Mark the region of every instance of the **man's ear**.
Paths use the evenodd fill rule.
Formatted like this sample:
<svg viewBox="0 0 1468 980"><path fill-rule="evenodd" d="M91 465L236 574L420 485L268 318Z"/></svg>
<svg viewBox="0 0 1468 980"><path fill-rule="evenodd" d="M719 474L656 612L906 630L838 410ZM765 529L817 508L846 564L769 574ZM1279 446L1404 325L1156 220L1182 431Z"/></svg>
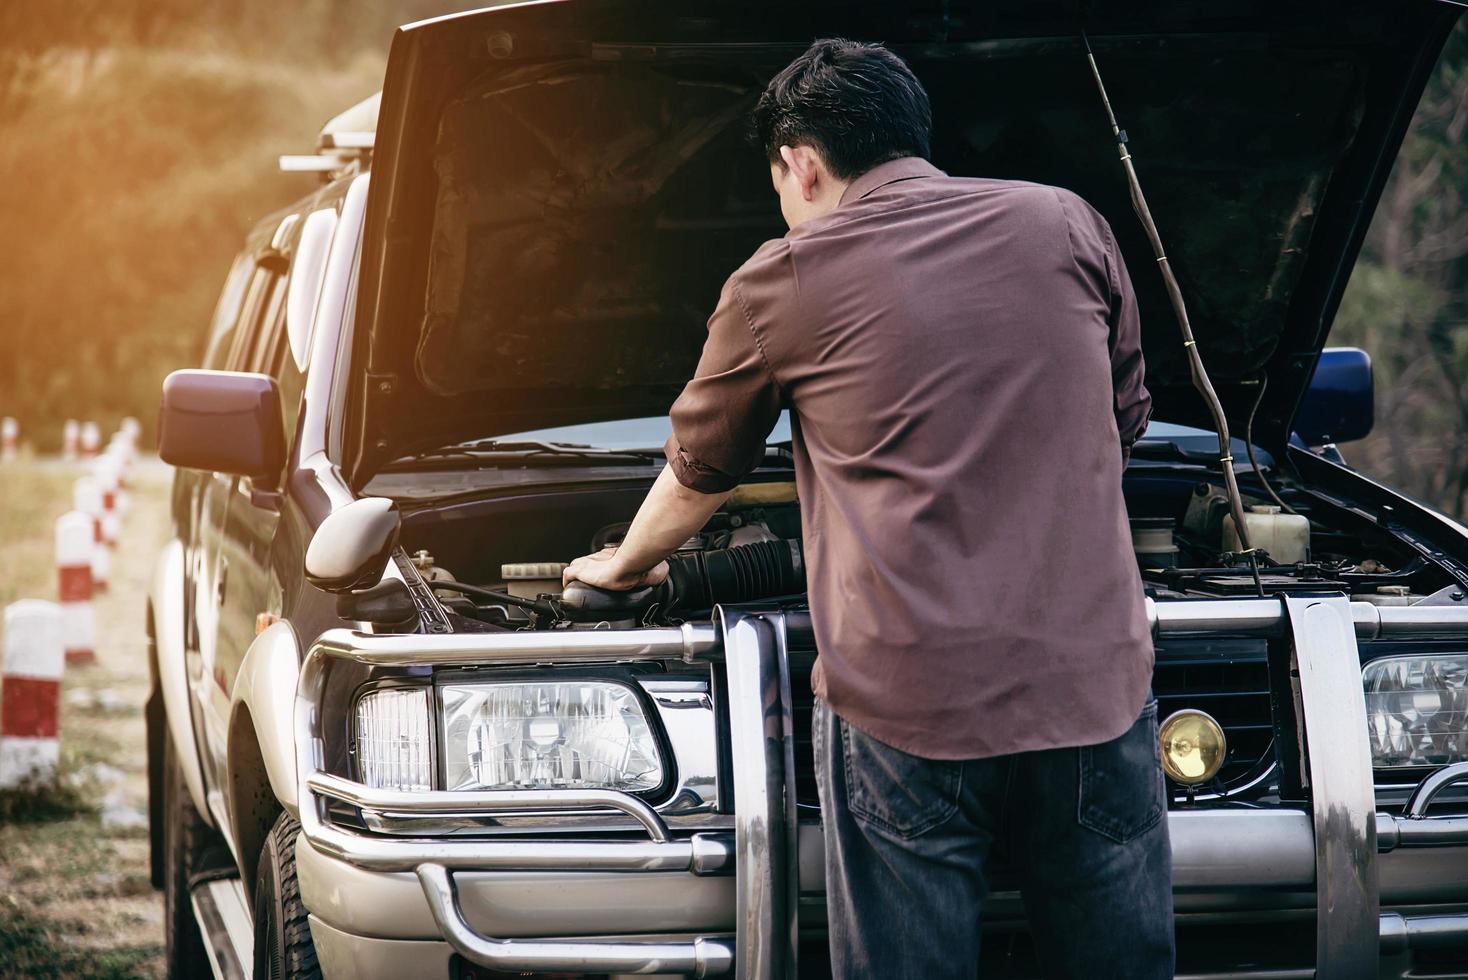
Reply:
<svg viewBox="0 0 1468 980"><path fill-rule="evenodd" d="M800 186L803 200L809 202L814 199L816 185L821 177L821 166L819 158L810 147L803 145L794 147L783 145L778 149L782 160L793 173Z"/></svg>

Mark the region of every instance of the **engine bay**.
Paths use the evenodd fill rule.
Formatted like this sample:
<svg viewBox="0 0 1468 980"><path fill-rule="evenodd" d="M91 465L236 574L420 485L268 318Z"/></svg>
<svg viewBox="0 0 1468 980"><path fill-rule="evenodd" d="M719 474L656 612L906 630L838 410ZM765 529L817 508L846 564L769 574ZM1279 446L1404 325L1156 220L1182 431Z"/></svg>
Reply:
<svg viewBox="0 0 1468 980"><path fill-rule="evenodd" d="M1257 563L1240 552L1223 486L1204 480L1191 486L1184 505L1168 514L1147 514L1130 494L1132 541L1148 596L1159 599L1247 597L1284 594L1345 593L1353 600L1382 605L1409 605L1427 602L1455 603L1463 599L1459 583L1384 520L1371 521L1345 507L1300 491L1286 492L1284 499L1256 495L1246 486L1242 495L1251 539L1257 550Z"/></svg>
<svg viewBox="0 0 1468 980"><path fill-rule="evenodd" d="M631 525L627 519L599 525L573 554L542 555L543 560L478 563L469 577L461 566L450 567L427 548L418 548L410 553L411 567L444 606L463 621L494 629L619 628L680 623L723 604L774 601L789 609L803 606L806 588L798 506L793 482L751 484L740 488L698 533L689 538L668 560L669 576L658 586L615 593L574 583L563 589L562 574L571 559L618 545ZM499 574L485 582L484 575L492 570Z"/></svg>
<svg viewBox="0 0 1468 980"><path fill-rule="evenodd" d="M532 498L469 501L411 514L404 526L405 573L452 615L456 630L609 629L675 624L704 617L717 605L764 602L789 609L804 606L806 571L801 545L799 504L793 482L761 482L742 486L716 514L669 559L670 574L661 585L618 594L574 583L563 590L561 576L569 560L619 544L641 499L640 488L586 488L539 497L539 514L529 513ZM1240 554L1225 491L1220 483L1157 473L1127 478L1132 543L1147 596L1157 599L1250 597L1283 594L1341 593L1376 605L1454 604L1464 600L1463 588L1429 553L1395 528L1321 496L1286 487L1283 499L1246 486L1242 498L1256 555ZM497 516L511 517L502 534L469 529Z"/></svg>

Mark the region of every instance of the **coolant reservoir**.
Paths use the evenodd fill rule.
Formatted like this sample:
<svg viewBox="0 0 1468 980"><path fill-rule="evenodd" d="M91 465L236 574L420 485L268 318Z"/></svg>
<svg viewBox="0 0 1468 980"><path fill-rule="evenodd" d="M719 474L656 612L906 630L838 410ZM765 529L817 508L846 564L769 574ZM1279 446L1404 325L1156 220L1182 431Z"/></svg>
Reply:
<svg viewBox="0 0 1468 980"><path fill-rule="evenodd" d="M1271 505L1256 505L1247 509L1244 517L1251 547L1264 550L1275 563L1292 564L1309 561L1310 525L1308 519L1301 515L1283 513L1280 507ZM1223 549L1229 552L1237 552L1242 549L1233 515L1229 514L1223 520Z"/></svg>

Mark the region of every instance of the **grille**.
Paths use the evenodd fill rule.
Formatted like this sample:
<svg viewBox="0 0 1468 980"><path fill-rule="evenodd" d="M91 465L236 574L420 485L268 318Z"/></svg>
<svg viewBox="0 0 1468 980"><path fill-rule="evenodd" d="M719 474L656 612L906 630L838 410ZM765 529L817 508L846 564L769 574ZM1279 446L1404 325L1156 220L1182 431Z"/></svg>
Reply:
<svg viewBox="0 0 1468 980"><path fill-rule="evenodd" d="M1158 701L1160 720L1182 707L1205 711L1222 725L1227 739L1227 753L1218 777L1224 786L1233 790L1274 763L1273 728L1269 687L1266 641L1245 639L1199 639L1195 640L1172 640L1157 644L1153 688Z"/></svg>
<svg viewBox="0 0 1468 980"><path fill-rule="evenodd" d="M798 634L792 631L789 636L790 681L794 730L794 754L797 804L805 806L819 807L811 734L812 710L814 697L811 689L810 674L817 654L812 644L802 643Z"/></svg>
<svg viewBox="0 0 1468 980"><path fill-rule="evenodd" d="M1229 748L1218 778L1226 788L1236 789L1266 770L1274 761L1273 730L1268 678L1267 648L1264 640L1234 639L1186 639L1157 644L1153 688L1159 703L1159 719L1185 707L1205 711L1216 719L1224 729ZM818 806L810 731L813 697L810 686L810 671L815 659L815 647L798 630L790 633L791 688L795 737L796 794L799 805Z"/></svg>

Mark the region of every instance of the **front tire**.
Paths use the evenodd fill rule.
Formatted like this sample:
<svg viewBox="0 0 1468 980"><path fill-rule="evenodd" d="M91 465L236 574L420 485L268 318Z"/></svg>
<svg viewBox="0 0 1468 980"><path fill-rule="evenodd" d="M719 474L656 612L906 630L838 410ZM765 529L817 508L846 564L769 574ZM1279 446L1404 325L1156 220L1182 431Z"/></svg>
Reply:
<svg viewBox="0 0 1468 980"><path fill-rule="evenodd" d="M199 925L194 916L189 889L190 878L202 865L202 858L209 841L210 829L198 814L183 778L172 737L165 732L163 739L163 835L165 948L167 976L181 980L212 976L212 970Z"/></svg>
<svg viewBox="0 0 1468 980"><path fill-rule="evenodd" d="M296 870L295 845L300 829L298 822L282 812L262 847L258 865L254 903L255 938L253 975L259 980L318 980L322 976L309 929L307 910L301 900Z"/></svg>

